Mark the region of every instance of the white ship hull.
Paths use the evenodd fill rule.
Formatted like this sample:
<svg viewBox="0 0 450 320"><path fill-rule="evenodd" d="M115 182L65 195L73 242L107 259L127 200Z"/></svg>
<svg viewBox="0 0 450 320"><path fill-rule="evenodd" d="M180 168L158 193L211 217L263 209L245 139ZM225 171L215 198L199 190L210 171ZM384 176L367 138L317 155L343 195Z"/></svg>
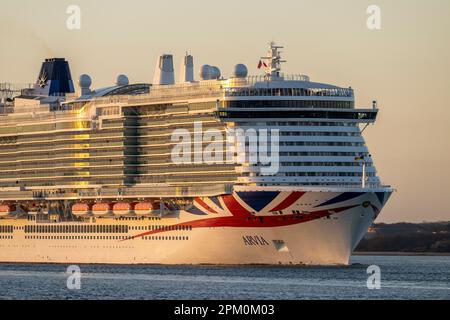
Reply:
<svg viewBox="0 0 450 320"><path fill-rule="evenodd" d="M129 229L126 235L114 233L41 233L25 232L30 223L26 220L1 220L0 225L15 225L12 234L2 234L0 241L0 262L30 263L145 264L304 264L323 265L348 264L350 255L379 213L390 195L390 190L374 192L294 192L290 191L272 192L238 192L231 195L213 198L196 199L192 208L167 215L162 218L154 217L121 219L117 218L103 218L84 223L57 223L65 225L127 225ZM51 226L51 222L43 224L32 222L36 225ZM258 205L259 211L252 212Z"/></svg>

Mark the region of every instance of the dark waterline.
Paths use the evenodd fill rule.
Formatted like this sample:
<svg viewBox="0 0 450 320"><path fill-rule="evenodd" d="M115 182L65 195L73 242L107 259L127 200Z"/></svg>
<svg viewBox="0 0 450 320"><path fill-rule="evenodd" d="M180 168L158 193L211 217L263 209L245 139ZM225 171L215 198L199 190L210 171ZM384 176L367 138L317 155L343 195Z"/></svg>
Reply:
<svg viewBox="0 0 450 320"><path fill-rule="evenodd" d="M354 256L349 267L293 267L271 266L164 266L160 265L140 266L79 265L82 273L80 290L67 290L66 265L0 264L0 299L251 299L450 299L450 256ZM381 290L369 290L366 285L368 276L366 272L369 265L378 265L381 269Z"/></svg>

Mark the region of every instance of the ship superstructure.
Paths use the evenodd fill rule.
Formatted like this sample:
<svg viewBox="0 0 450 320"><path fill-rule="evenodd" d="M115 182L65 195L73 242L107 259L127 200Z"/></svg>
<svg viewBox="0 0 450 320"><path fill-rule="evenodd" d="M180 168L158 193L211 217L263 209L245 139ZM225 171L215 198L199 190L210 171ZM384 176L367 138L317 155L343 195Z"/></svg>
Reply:
<svg viewBox="0 0 450 320"><path fill-rule="evenodd" d="M271 43L268 54L259 63L266 70L263 76L249 77L246 66L237 64L231 78L223 78L218 67L207 65L201 66L200 81L194 81L192 55L183 58L180 83L175 83L172 55L166 54L158 58L153 84L130 84L126 76L120 74L114 87L91 90L91 77L82 74L79 79L80 93L75 93L68 63L63 58L46 59L35 86L2 104L0 122L0 261L17 262L141 263L255 263L346 264L352 251L379 213L393 190L381 183L361 133L363 127L375 122L378 111L376 105L366 109L355 108L354 90L311 81L304 75L287 76L281 73L281 47Z"/></svg>

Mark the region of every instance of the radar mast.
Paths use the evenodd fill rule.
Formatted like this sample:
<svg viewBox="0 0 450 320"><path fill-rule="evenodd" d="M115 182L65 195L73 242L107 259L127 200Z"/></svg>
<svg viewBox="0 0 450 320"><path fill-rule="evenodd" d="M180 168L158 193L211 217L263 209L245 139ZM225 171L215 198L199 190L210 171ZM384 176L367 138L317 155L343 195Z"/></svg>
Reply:
<svg viewBox="0 0 450 320"><path fill-rule="evenodd" d="M260 58L265 61L265 80L268 81L279 80L283 80L281 73L281 63L287 62L281 58L281 51L278 50L284 48L283 46L278 46L273 41L269 43L269 47L270 46L268 51L267 56Z"/></svg>

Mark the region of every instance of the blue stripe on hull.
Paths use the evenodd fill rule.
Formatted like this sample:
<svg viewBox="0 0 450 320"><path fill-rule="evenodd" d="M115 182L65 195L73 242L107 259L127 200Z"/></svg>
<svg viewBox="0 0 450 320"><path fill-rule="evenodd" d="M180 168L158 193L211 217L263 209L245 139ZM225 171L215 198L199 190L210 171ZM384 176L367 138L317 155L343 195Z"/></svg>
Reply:
<svg viewBox="0 0 450 320"><path fill-rule="evenodd" d="M279 195L279 192L263 191L259 191L261 192L237 192L238 196L249 206L258 212L262 210Z"/></svg>
<svg viewBox="0 0 450 320"><path fill-rule="evenodd" d="M347 193L342 193L342 194L323 203L315 207L318 207L325 206L342 202L353 199L362 195L366 193L363 192L345 192Z"/></svg>
<svg viewBox="0 0 450 320"><path fill-rule="evenodd" d="M222 206L221 205L218 197L210 197L209 199L219 208L222 210L223 210Z"/></svg>
<svg viewBox="0 0 450 320"><path fill-rule="evenodd" d="M386 194L385 192L377 192L375 193L379 200L382 206L383 204L384 206L384 202Z"/></svg>

